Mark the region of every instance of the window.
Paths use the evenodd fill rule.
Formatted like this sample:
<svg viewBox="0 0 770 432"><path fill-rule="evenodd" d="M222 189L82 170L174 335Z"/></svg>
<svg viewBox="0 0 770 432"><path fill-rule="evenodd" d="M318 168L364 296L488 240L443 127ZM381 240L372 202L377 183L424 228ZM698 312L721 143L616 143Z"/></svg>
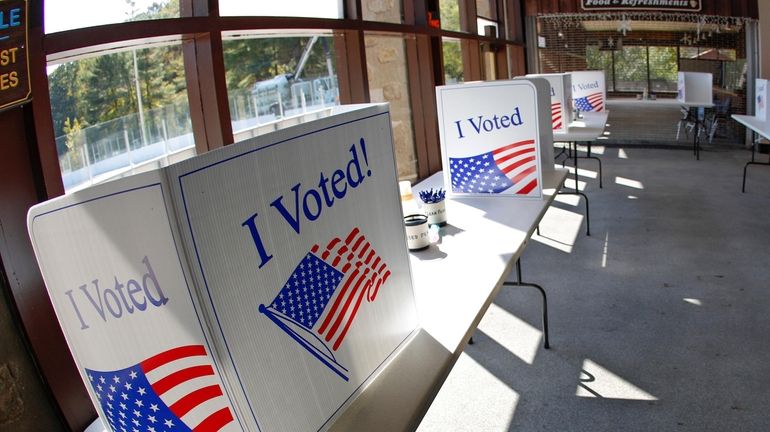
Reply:
<svg viewBox="0 0 770 432"><path fill-rule="evenodd" d="M648 48L649 64L649 92L676 92L677 88L678 74L677 47L659 47L651 46Z"/></svg>
<svg viewBox="0 0 770 432"><path fill-rule="evenodd" d="M163 164L191 156L195 154L181 49L181 44L160 47L140 48L77 60L49 67L49 88L57 151L65 189L70 191L131 173L147 164Z"/></svg>
<svg viewBox="0 0 770 432"><path fill-rule="evenodd" d="M334 64L334 47L332 34L318 34L297 36L281 36L273 34L252 34L245 36L228 36L223 42L223 48L231 121L234 134L263 125L339 104L339 89Z"/></svg>
<svg viewBox="0 0 770 432"><path fill-rule="evenodd" d="M464 82L464 76L462 54L460 41L456 39L444 38L442 40L442 47L444 74L444 84L454 84Z"/></svg>
<svg viewBox="0 0 770 432"><path fill-rule="evenodd" d="M461 32L459 6L459 0L439 0L440 12L441 28L445 30Z"/></svg>
<svg viewBox="0 0 770 432"><path fill-rule="evenodd" d="M87 27L133 21L138 21L180 17L179 0L101 0L97 1L89 0L49 0L44 2L45 33L51 33Z"/></svg>
<svg viewBox="0 0 770 432"><path fill-rule="evenodd" d="M328 18L335 19L343 18L343 5L342 0L297 0L263 1L219 0L220 16L275 16L298 17Z"/></svg>

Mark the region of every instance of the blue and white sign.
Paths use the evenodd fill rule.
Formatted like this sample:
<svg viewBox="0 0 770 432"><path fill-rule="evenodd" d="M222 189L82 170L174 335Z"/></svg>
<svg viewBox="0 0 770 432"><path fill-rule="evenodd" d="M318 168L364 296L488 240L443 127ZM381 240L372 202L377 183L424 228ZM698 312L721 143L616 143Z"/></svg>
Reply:
<svg viewBox="0 0 770 432"><path fill-rule="evenodd" d="M706 106L711 106L713 103L713 77L711 73L695 72L678 72L677 93L677 100L684 104Z"/></svg>
<svg viewBox="0 0 770 432"><path fill-rule="evenodd" d="M195 362L190 367L208 371L219 381L189 392L217 396L221 401L205 419L169 418L176 425L179 419L191 428L202 423L252 431L317 430L326 428L418 327L397 186L389 113L386 105L334 107L331 116L232 145L143 176L127 178L34 208L29 228L60 319L87 382L140 379L145 392L154 391L142 404L176 413L180 402L163 400L169 377L178 372L163 362ZM102 415L119 432L121 418L114 405L101 405ZM110 386L91 389L97 406L112 395ZM161 419L152 412L138 410L136 417ZM95 245L82 258L78 252L82 244ZM91 337L97 326L101 339Z"/></svg>
<svg viewBox="0 0 770 432"><path fill-rule="evenodd" d="M582 112L604 112L606 109L606 88L605 75L604 71L576 71L570 72L571 78L573 105L575 110Z"/></svg>
<svg viewBox="0 0 770 432"><path fill-rule="evenodd" d="M755 94L755 115L760 121L765 122L767 121L767 96L768 80L762 79L756 79Z"/></svg>
<svg viewBox="0 0 770 432"><path fill-rule="evenodd" d="M465 195L490 196L542 197L543 158L541 156L542 134L546 131L552 138L548 86L546 80L540 80L542 101L538 101L538 87L527 79L506 81L481 82L436 87L440 136L443 159L443 170L449 194L454 196Z"/></svg>
<svg viewBox="0 0 770 432"><path fill-rule="evenodd" d="M566 133L569 123L573 120L572 95L572 86L571 75L568 73L561 73L557 74L528 74L526 78L542 78L547 80L550 85L552 128L554 132L561 132Z"/></svg>

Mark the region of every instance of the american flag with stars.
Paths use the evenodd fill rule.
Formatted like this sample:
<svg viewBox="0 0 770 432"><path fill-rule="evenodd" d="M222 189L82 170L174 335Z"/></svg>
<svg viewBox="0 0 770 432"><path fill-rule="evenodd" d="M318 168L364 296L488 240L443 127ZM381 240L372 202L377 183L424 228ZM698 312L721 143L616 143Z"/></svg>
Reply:
<svg viewBox="0 0 770 432"><path fill-rule="evenodd" d="M327 243L323 251L317 243L300 261L269 306L261 305L259 310L315 357L346 381L348 370L339 363L334 354L345 338L365 298L369 302L374 301L381 287L391 275L390 270L357 226L343 239L336 237Z"/></svg>
<svg viewBox="0 0 770 432"><path fill-rule="evenodd" d="M224 396L205 349L202 345L189 345L174 348L160 353L130 367L112 371L99 371L85 368L87 377L98 399L105 416L104 421L115 432L151 432L180 431L213 432L223 430L238 430L229 407L228 399Z"/></svg>
<svg viewBox="0 0 770 432"><path fill-rule="evenodd" d="M604 99L603 92L596 92L588 95L584 97L574 99L574 104L576 109L585 112L593 112L591 111L599 112L603 111L604 105Z"/></svg>
<svg viewBox="0 0 770 432"><path fill-rule="evenodd" d="M562 115L562 105L561 101L557 101L552 103L551 107L552 117L552 129L555 130L561 129L563 124Z"/></svg>
<svg viewBox="0 0 770 432"><path fill-rule="evenodd" d="M460 193L489 194L498 194L508 190L518 195L527 195L536 190L538 185L536 148L535 140L524 140L500 147L492 151L483 154L460 158L449 158L452 187L453 192Z"/></svg>

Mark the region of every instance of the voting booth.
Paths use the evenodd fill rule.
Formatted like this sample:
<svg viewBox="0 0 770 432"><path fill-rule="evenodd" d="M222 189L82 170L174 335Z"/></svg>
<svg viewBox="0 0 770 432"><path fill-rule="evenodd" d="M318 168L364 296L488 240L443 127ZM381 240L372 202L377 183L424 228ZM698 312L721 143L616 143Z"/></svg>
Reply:
<svg viewBox="0 0 770 432"><path fill-rule="evenodd" d="M755 92L755 117L762 122L767 122L767 96L768 80L764 79L756 79Z"/></svg>
<svg viewBox="0 0 770 432"><path fill-rule="evenodd" d="M29 211L28 228L48 291L81 376L105 425L114 431L135 428L142 430L314 431L325 429L405 344L418 327L396 177L389 111L386 105L332 107L323 118L222 148L165 168L103 184L37 205Z"/></svg>
<svg viewBox="0 0 770 432"><path fill-rule="evenodd" d="M550 87L547 80L540 78L503 81L481 82L436 87L437 106L445 182L450 196L502 196L532 198L542 198L542 178L544 173L553 171L553 139L550 106Z"/></svg>
<svg viewBox="0 0 770 432"><path fill-rule="evenodd" d="M572 106L572 84L571 75L567 73L560 73L558 74L529 74L525 76L528 78L542 78L547 80L550 85L551 108L552 128L554 132L562 132L566 133L569 124L572 120L573 111Z"/></svg>
<svg viewBox="0 0 770 432"><path fill-rule="evenodd" d="M575 110L582 112L602 112L606 111L606 88L605 75L604 71L575 71L569 73L571 77L573 106Z"/></svg>
<svg viewBox="0 0 770 432"><path fill-rule="evenodd" d="M713 90L713 78L711 73L695 72L678 72L677 101L694 106L710 106L713 102L713 98L712 94Z"/></svg>

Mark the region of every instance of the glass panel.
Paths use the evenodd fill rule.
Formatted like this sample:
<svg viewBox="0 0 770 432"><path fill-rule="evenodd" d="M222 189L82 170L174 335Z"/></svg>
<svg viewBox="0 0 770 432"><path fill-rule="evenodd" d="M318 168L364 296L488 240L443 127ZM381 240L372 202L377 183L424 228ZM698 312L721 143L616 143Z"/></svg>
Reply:
<svg viewBox="0 0 770 432"><path fill-rule="evenodd" d="M441 28L445 30L454 31L461 31L459 9L459 0L439 0L440 12Z"/></svg>
<svg viewBox="0 0 770 432"><path fill-rule="evenodd" d="M625 46L622 50L615 52L615 91L627 91L642 92L647 86L647 60L646 47L632 46Z"/></svg>
<svg viewBox="0 0 770 432"><path fill-rule="evenodd" d="M614 91L614 81L612 64L613 58L613 51L600 49L600 47L595 45L590 45L586 47L586 54L587 70L604 70L606 82L607 91Z"/></svg>
<svg viewBox="0 0 770 432"><path fill-rule="evenodd" d="M44 5L45 32L50 33L100 25L120 23L128 21L137 21L180 17L179 0L101 0L97 1L89 0L45 0Z"/></svg>
<svg viewBox="0 0 770 432"><path fill-rule="evenodd" d="M160 166L195 154L183 63L181 45L138 49L74 61L49 67L49 88L56 143L64 185L67 192L142 170L148 165Z"/></svg>
<svg viewBox="0 0 770 432"><path fill-rule="evenodd" d="M343 4L342 0L292 0L270 1L261 0L257 1L229 0L219 0L220 16L273 16L329 18L334 19L343 18Z"/></svg>
<svg viewBox="0 0 770 432"><path fill-rule="evenodd" d="M725 61L735 61L737 58L736 50L734 49L719 49L718 51L719 55L719 59Z"/></svg>
<svg viewBox="0 0 770 432"><path fill-rule="evenodd" d="M496 22L481 18L477 18L477 34L483 36L496 37L498 30L498 25Z"/></svg>
<svg viewBox="0 0 770 432"><path fill-rule="evenodd" d="M691 59L696 59L698 55L698 48L696 47L681 47L679 48L680 52L680 58Z"/></svg>
<svg viewBox="0 0 770 432"><path fill-rule="evenodd" d="M460 40L444 38L442 40L443 61L444 73L444 84L454 84L464 82L463 62L462 55L461 45Z"/></svg>
<svg viewBox="0 0 770 432"><path fill-rule="evenodd" d="M365 37L366 55L370 96L371 102L390 102L390 107L393 135L399 179L415 180L417 176L417 160L414 137L407 65L406 60L405 44L402 37L367 33Z"/></svg>
<svg viewBox="0 0 770 432"><path fill-rule="evenodd" d="M362 0L363 20L396 23L403 23L402 2L401 0Z"/></svg>
<svg viewBox="0 0 770 432"><path fill-rule="evenodd" d="M651 46L649 49L649 69L650 86L649 91L654 93L661 92L677 92L678 70L678 66L677 51L676 47L659 47Z"/></svg>
<svg viewBox="0 0 770 432"><path fill-rule="evenodd" d="M334 45L332 36L328 34L289 36L266 35L251 35L247 38L227 39L223 41L224 60L232 127L235 134L242 131L339 104L339 91L334 62Z"/></svg>
<svg viewBox="0 0 770 432"><path fill-rule="evenodd" d="M496 0L476 0L476 13L478 17L483 17L495 21L497 20Z"/></svg>

